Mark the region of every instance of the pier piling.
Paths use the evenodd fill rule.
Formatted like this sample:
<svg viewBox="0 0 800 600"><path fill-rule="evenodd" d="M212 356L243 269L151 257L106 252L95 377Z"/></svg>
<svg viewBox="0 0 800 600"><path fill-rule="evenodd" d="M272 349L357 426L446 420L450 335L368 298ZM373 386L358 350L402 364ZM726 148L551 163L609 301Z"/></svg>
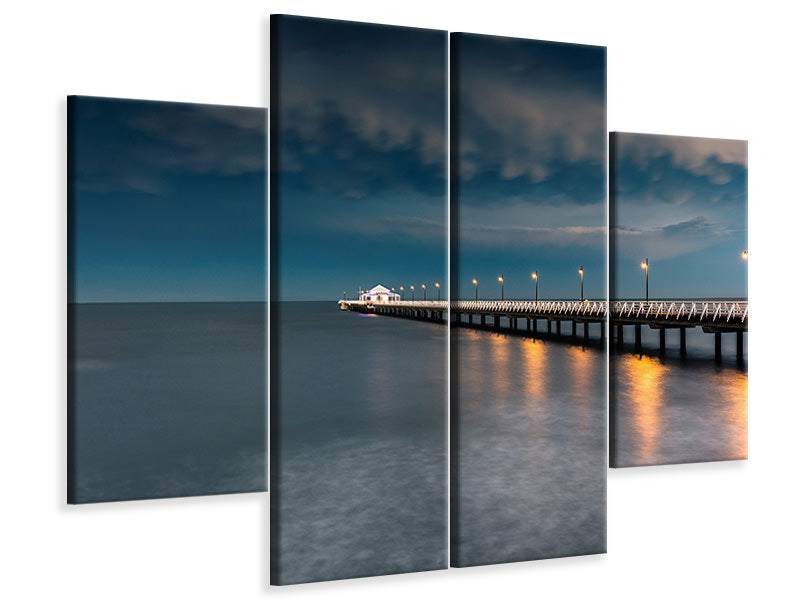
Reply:
<svg viewBox="0 0 800 600"><path fill-rule="evenodd" d="M736 361L741 366L744 362L744 334L747 330L748 310L747 301L698 301L694 300L668 301L616 301L609 303L598 301L541 301L520 300L456 301L451 303L439 301L395 301L387 303L340 300L339 309L447 324L449 313L453 326L478 326L476 317L480 315L480 327L535 337L538 332L538 319L546 319L547 336L565 342L578 343L578 324L583 323L583 338L580 343L585 345L590 342L589 323L600 323L600 346L606 341L606 318L610 316L610 325L616 327L610 341L615 342L618 350L625 350L624 325L634 326L635 353L642 354L642 326L659 329L659 352L666 354L666 329L679 329L680 356L687 356L686 329L700 327L705 334L714 334L715 360L719 363L722 357L722 333L736 333ZM561 330L562 321L571 321L571 331L568 337ZM525 319L524 331L521 326L520 319ZM487 316L493 319L492 324L487 324ZM503 319L509 320L507 325L502 324Z"/></svg>
<svg viewBox="0 0 800 600"><path fill-rule="evenodd" d="M743 331L736 331L736 357L737 363L742 364L744 359L743 354Z"/></svg>

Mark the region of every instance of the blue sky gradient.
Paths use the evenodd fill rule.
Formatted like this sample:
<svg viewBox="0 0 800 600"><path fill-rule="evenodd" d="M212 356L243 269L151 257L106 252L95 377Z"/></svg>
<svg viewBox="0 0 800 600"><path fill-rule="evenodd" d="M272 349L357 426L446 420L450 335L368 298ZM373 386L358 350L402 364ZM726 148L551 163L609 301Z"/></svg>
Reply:
<svg viewBox="0 0 800 600"><path fill-rule="evenodd" d="M457 96L457 139L452 150L457 153L457 196L458 219L451 234L459 236L455 273L459 298L475 298L474 277L478 280L479 298L500 298L499 275L504 277L505 298L526 299L535 296L534 270L539 274L539 299L577 299L581 294L579 268L584 266L584 298L604 298L606 286L606 51L602 47L455 33L451 71L456 76L450 93Z"/></svg>
<svg viewBox="0 0 800 600"><path fill-rule="evenodd" d="M742 298L747 296L747 262L740 256L747 248L747 142L735 140L625 133L613 133L612 141L616 148L616 195L611 200L611 218L614 265L612 298L645 298L645 273L641 266L643 259L649 259L649 298Z"/></svg>
<svg viewBox="0 0 800 600"><path fill-rule="evenodd" d="M415 286L420 292L423 282L434 295L436 281L446 290L446 56L446 32L280 15L272 17L279 46L271 58L280 78L272 90L273 130L277 130L279 142L271 147L279 170L273 170L273 209L279 217L273 224L273 268L277 268L277 288L272 291L274 300L334 300L380 283L388 287Z"/></svg>
<svg viewBox="0 0 800 600"><path fill-rule="evenodd" d="M265 297L265 153L266 109L83 97L69 98L71 189L70 199L72 255L70 301L89 302L263 301Z"/></svg>

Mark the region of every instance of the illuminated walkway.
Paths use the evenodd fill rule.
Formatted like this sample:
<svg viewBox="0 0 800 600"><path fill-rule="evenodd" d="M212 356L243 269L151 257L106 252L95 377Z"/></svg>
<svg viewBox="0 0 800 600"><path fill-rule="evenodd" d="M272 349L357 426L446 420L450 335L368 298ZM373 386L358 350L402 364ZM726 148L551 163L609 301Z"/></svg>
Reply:
<svg viewBox="0 0 800 600"><path fill-rule="evenodd" d="M721 333L735 333L737 341L737 360L743 359L743 335L748 329L748 303L743 301L686 300L648 301L615 301L610 303L611 315L608 314L609 303L602 300L463 300L451 302L449 308L447 301L396 301L384 303L340 300L340 309L410 318L441 323L447 323L448 308L454 326L461 326L518 332L537 337L539 321L546 321L547 335L552 335L555 322L555 336L561 336L562 321L572 322L571 340L577 340L577 325L583 324L583 344L589 341L589 323L600 323L600 340L605 339L605 327L610 315L610 325L616 328L615 340L618 348L623 349L624 326L634 326L635 351L641 352L641 328L643 324L660 332L660 351L666 350L666 329L680 329L680 354L686 354L686 329L696 327L715 335L715 357L721 360ZM505 327L501 327L503 318L507 322Z"/></svg>

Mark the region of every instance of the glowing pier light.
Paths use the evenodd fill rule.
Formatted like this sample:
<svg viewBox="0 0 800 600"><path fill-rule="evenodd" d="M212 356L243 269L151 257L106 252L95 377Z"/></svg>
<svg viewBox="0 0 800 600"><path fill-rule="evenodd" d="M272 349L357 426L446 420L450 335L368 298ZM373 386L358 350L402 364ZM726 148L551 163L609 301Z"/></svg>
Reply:
<svg viewBox="0 0 800 600"><path fill-rule="evenodd" d="M641 268L645 270L646 276L646 301L649 301L649 260L647 257L641 264Z"/></svg>

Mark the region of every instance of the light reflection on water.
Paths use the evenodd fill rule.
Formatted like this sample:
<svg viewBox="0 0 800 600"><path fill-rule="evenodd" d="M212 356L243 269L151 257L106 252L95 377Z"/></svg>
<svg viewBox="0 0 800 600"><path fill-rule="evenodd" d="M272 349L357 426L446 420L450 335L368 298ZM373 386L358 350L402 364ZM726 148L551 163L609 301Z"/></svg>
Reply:
<svg viewBox="0 0 800 600"><path fill-rule="evenodd" d="M458 344L457 396L450 399L459 406L457 426L460 444L457 459L457 522L452 522L456 540L450 551L458 565L463 566L605 552L606 464L606 364L603 350L521 337L459 328L451 331Z"/></svg>
<svg viewBox="0 0 800 600"><path fill-rule="evenodd" d="M663 402L662 387L663 369L659 368L655 359L643 355L633 360L622 360L620 375L630 382L630 400L634 416L635 434L638 438L637 449L638 461L642 464L652 463L655 458L655 454L662 427L662 417L660 413Z"/></svg>
<svg viewBox="0 0 800 600"><path fill-rule="evenodd" d="M574 365L571 390L572 398L576 411L577 420L580 432L585 435L591 431L591 420L596 417L592 412L592 403L586 392L592 389L592 382L590 378L592 374L592 363L596 357L596 351L577 346L567 347L567 360Z"/></svg>
<svg viewBox="0 0 800 600"><path fill-rule="evenodd" d="M616 450L612 455L613 466L630 466L740 459L747 458L747 371L732 367L729 361L717 366L704 355L682 361L671 355L660 357L622 353L612 356L613 394L611 401L616 403L614 418Z"/></svg>

